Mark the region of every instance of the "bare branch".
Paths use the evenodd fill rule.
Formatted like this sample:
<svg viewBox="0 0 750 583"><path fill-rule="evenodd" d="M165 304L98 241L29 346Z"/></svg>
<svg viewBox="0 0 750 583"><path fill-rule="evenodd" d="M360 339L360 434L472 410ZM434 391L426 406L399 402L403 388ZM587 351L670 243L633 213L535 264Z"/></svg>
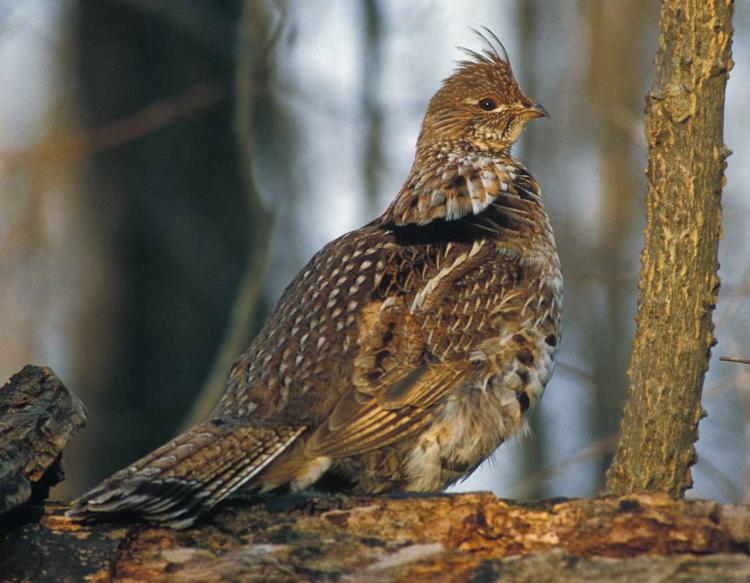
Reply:
<svg viewBox="0 0 750 583"><path fill-rule="evenodd" d="M746 364L750 365L750 359L746 358L737 357L729 356L722 356L719 360L727 362L732 362L737 363Z"/></svg>
<svg viewBox="0 0 750 583"><path fill-rule="evenodd" d="M228 92L223 84L216 82L207 82L190 88L178 95L153 103L139 111L110 123L55 142L37 145L27 149L17 150L0 150L0 161L12 165L57 162L66 162L90 157L101 152L113 149L141 138L169 124L216 105L227 98Z"/></svg>

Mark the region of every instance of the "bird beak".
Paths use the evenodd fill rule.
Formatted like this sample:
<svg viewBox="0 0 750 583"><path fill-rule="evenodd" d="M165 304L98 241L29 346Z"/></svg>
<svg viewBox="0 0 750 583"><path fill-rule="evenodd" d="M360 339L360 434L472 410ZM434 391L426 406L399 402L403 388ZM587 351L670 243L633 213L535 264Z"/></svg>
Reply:
<svg viewBox="0 0 750 583"><path fill-rule="evenodd" d="M549 118L549 115L547 111L542 105L536 103L528 107L523 110L525 115L530 118Z"/></svg>

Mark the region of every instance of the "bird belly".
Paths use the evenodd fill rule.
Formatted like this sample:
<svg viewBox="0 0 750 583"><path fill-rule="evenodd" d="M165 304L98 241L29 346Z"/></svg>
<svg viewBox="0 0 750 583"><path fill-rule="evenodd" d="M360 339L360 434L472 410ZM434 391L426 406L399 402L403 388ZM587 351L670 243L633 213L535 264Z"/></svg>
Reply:
<svg viewBox="0 0 750 583"><path fill-rule="evenodd" d="M429 428L419 436L405 461L405 490L430 491L440 490L467 476L505 441L515 434L525 434L528 430L526 419L543 394L545 386L552 373L556 348L544 341L547 336L529 337L528 333L516 333L495 341L495 350L481 355L475 354L476 373L452 393L441 406Z"/></svg>

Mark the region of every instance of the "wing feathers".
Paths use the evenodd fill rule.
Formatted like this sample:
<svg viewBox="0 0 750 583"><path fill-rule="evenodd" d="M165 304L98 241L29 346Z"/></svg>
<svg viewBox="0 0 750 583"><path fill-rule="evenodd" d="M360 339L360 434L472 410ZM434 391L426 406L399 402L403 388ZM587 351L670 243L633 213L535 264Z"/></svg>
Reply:
<svg viewBox="0 0 750 583"><path fill-rule="evenodd" d="M357 407L350 407L356 399L341 399L330 419L335 419L337 424L325 423L314 432L308 440L305 447L306 454L311 457L322 456L345 457L384 447L412 435L428 422L431 414L431 406L444 396L469 374L471 363L448 362L419 368L414 374L406 375L395 391L389 394L389 387L365 404Z"/></svg>

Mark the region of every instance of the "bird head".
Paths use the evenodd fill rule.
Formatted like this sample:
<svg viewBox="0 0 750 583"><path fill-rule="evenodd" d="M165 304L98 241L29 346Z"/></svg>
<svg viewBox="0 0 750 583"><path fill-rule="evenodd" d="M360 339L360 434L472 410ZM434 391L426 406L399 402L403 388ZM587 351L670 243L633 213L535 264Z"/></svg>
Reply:
<svg viewBox="0 0 750 583"><path fill-rule="evenodd" d="M485 34L475 31L486 45L481 52L463 49L470 58L460 62L455 72L443 82L440 88L430 101L420 134L418 148L428 148L447 145L458 152L507 153L530 119L549 116L545 109L525 96L515 80L507 54L501 43L492 32L485 28Z"/></svg>
<svg viewBox="0 0 750 583"><path fill-rule="evenodd" d="M445 80L430 102L419 135L416 154L412 168L400 191L384 213L383 220L396 225L425 225L439 219L450 221L481 214L497 200L509 196L524 200L524 206L530 200L538 200L538 188L532 178L519 180L520 173L528 176L519 163L511 159L510 150L530 119L548 116L545 109L525 96L515 80L507 54L501 43L492 32L485 28L484 34L476 31L486 46L479 52L465 50L469 58L461 62L455 72Z"/></svg>

